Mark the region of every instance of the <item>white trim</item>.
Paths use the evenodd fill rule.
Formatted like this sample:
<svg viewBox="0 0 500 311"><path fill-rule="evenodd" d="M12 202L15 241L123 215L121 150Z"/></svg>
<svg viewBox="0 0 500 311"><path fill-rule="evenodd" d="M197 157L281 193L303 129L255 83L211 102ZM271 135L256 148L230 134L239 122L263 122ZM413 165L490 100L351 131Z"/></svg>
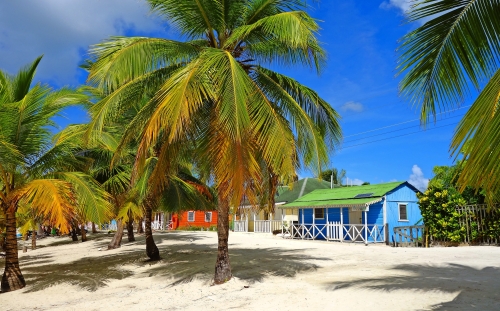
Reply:
<svg viewBox="0 0 500 311"><path fill-rule="evenodd" d="M188 211L188 215L187 219L188 217L187 221L190 222L194 222L195 220L195 211ZM190 213L192 213L192 220L190 220Z"/></svg>
<svg viewBox="0 0 500 311"><path fill-rule="evenodd" d="M387 222L387 199L386 195L384 195L383 210L383 224L385 225Z"/></svg>
<svg viewBox="0 0 500 311"><path fill-rule="evenodd" d="M398 221L403 222L409 222L408 215L408 205L410 204L403 202L398 202ZM406 213L406 219L401 219L400 211L401 211L400 207L401 205L405 205Z"/></svg>

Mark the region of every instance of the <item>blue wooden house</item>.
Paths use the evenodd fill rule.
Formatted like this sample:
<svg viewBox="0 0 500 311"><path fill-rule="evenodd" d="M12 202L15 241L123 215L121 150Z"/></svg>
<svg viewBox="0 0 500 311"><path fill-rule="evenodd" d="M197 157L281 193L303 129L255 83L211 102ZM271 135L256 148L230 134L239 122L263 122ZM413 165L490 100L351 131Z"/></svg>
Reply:
<svg viewBox="0 0 500 311"><path fill-rule="evenodd" d="M291 202L279 207L284 209L295 210L298 215L298 221L285 225L284 234L293 238L308 239L317 239L371 243L380 242L390 243L393 239L392 234L394 226L407 226L414 225L422 219L416 194L420 191L407 182L392 182L382 184L315 190Z"/></svg>

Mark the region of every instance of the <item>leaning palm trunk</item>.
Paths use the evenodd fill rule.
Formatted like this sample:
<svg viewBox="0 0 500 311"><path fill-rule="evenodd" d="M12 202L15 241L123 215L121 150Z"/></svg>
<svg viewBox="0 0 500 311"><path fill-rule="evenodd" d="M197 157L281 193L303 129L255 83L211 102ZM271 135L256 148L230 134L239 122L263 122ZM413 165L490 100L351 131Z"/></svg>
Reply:
<svg viewBox="0 0 500 311"><path fill-rule="evenodd" d="M159 260L160 256L159 251L155 243L153 238L151 226L152 214L152 208L147 204L146 203L145 212L145 224L146 246L146 253L148 257L152 260Z"/></svg>
<svg viewBox="0 0 500 311"><path fill-rule="evenodd" d="M123 227L122 221L123 220L119 219L117 221L117 230L114 235L112 240L111 241L108 245L108 250L111 249L119 248L121 245L122 238L123 236L123 232L124 228Z"/></svg>
<svg viewBox="0 0 500 311"><path fill-rule="evenodd" d="M94 222L92 222L92 232L93 234L97 233L96 227Z"/></svg>
<svg viewBox="0 0 500 311"><path fill-rule="evenodd" d="M229 221L229 205L227 201L220 200L222 201L219 203L218 212L217 224L218 238L218 251L215 270L214 284L221 284L228 281L232 276L228 250Z"/></svg>
<svg viewBox="0 0 500 311"><path fill-rule="evenodd" d="M15 212L9 210L5 213L6 219L6 239L5 250L6 254L5 263L5 268L3 276L1 282L1 291L5 292L17 290L23 288L26 284L23 276L19 267L18 250L16 235L16 223Z"/></svg>

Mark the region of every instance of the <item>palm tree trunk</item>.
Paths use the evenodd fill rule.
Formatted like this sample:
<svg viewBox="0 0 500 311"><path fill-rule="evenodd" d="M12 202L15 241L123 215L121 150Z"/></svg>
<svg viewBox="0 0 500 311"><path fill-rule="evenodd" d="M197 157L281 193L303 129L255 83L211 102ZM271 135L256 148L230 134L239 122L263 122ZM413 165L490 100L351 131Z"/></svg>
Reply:
<svg viewBox="0 0 500 311"><path fill-rule="evenodd" d="M111 249L115 249L120 247L123 235L123 230L124 230L123 226L122 221L123 220L119 219L117 221L117 230L114 235L111 241L108 245L108 250Z"/></svg>
<svg viewBox="0 0 500 311"><path fill-rule="evenodd" d="M28 233L24 233L26 234L23 234L22 238L23 242L23 253L26 253L27 251L27 247L26 242L28 239Z"/></svg>
<svg viewBox="0 0 500 311"><path fill-rule="evenodd" d="M26 284L23 276L19 267L18 250L16 234L16 224L15 211L4 210L5 211L6 223L6 239L5 250L6 254L5 263L5 268L4 273L2 277L1 284L1 291L5 292L17 290L23 288Z"/></svg>
<svg viewBox="0 0 500 311"><path fill-rule="evenodd" d="M81 232L82 242L86 242L87 240L85 228L85 225L83 224L81 224L80 228Z"/></svg>
<svg viewBox="0 0 500 311"><path fill-rule="evenodd" d="M217 222L218 244L218 251L215 269L214 284L221 284L226 282L231 279L232 276L230 263L228 249L229 223L229 205L227 201L223 200L223 196L219 193L219 202Z"/></svg>
<svg viewBox="0 0 500 311"><path fill-rule="evenodd" d="M142 225L143 221L142 219L140 220L139 220L138 224L137 233L139 234L143 234L144 232L143 223Z"/></svg>
<svg viewBox="0 0 500 311"><path fill-rule="evenodd" d="M32 234L31 247L32 251L36 249L36 240L38 233L36 229L36 225L34 225L32 230Z"/></svg>
<svg viewBox="0 0 500 311"><path fill-rule="evenodd" d="M133 219L132 219L129 214L129 220L127 222L127 226L128 242L133 242L135 241L133 225Z"/></svg>
<svg viewBox="0 0 500 311"><path fill-rule="evenodd" d="M77 232L76 231L75 227L72 227L71 235L72 239L72 241L77 242L78 240ZM77 227L79 226L77 225L76 225Z"/></svg>
<svg viewBox="0 0 500 311"><path fill-rule="evenodd" d="M155 243L153 238L151 226L152 214L152 208L146 204L145 211L145 225L146 247L146 253L148 257L152 260L159 260L160 256L159 251Z"/></svg>
<svg viewBox="0 0 500 311"><path fill-rule="evenodd" d="M93 234L97 233L96 227L94 222L92 222L92 232Z"/></svg>

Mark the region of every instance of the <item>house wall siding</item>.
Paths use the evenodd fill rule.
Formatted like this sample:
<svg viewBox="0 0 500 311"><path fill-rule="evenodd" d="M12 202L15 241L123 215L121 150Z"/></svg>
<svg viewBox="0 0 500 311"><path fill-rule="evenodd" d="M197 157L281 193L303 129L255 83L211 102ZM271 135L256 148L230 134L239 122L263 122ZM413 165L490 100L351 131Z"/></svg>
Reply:
<svg viewBox="0 0 500 311"><path fill-rule="evenodd" d="M188 212L184 212L180 214L174 214L172 218L173 224L173 229L189 227L189 226L206 227L217 225L217 211L212 211L212 218L211 222L205 222L205 211L194 211L195 213L194 221L188 221Z"/></svg>
<svg viewBox="0 0 500 311"><path fill-rule="evenodd" d="M402 185L390 192L386 194L387 202L387 221L389 229L389 236L390 242L394 242L393 228L397 226L413 226L422 219L421 213L418 204L418 199L414 190L405 185ZM407 221L399 221L399 203L407 204Z"/></svg>
<svg viewBox="0 0 500 311"><path fill-rule="evenodd" d="M376 204L370 205L369 210L367 213L367 224L372 224L383 225L383 201L377 203ZM362 216L362 221L364 225L365 218L365 214L363 211Z"/></svg>

